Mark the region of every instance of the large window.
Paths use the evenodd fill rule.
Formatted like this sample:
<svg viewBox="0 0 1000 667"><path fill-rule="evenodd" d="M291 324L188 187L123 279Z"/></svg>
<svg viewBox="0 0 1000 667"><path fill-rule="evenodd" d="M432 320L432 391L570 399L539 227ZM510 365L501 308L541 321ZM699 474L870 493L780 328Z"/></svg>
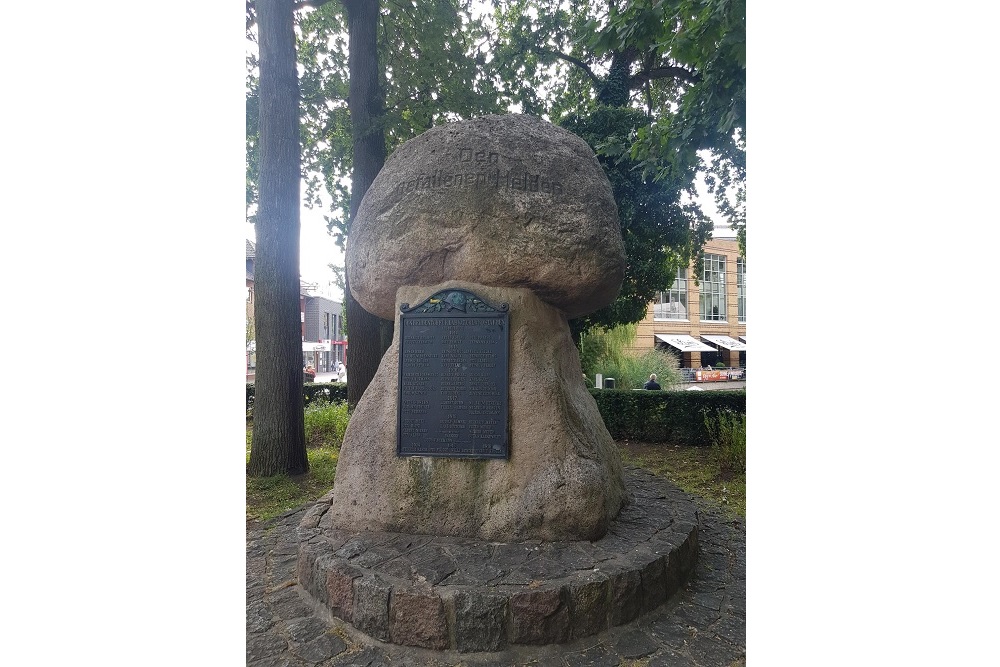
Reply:
<svg viewBox="0 0 1000 667"><path fill-rule="evenodd" d="M726 286L725 281L726 259L724 255L705 254L704 259L704 266L700 292L700 308L701 312L700 319L704 321L726 321Z"/></svg>
<svg viewBox="0 0 1000 667"><path fill-rule="evenodd" d="M737 260L737 294L738 322L746 324L746 276L745 272L746 266L745 258L739 257Z"/></svg>
<svg viewBox="0 0 1000 667"><path fill-rule="evenodd" d="M658 301L654 305L654 320L688 320L687 281L686 268L679 268L669 291L659 291Z"/></svg>

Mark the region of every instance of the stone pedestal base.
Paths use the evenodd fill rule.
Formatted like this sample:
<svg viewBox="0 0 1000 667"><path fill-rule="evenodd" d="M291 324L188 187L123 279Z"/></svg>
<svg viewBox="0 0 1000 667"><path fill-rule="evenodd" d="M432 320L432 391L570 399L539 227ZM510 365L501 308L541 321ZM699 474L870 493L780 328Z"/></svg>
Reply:
<svg viewBox="0 0 1000 667"><path fill-rule="evenodd" d="M635 500L611 524L606 536L596 541L538 541L495 542L477 539L384 532L336 530L332 525L332 493L319 500L302 519L299 528L298 581L320 605L368 637L400 645L465 652L494 652L518 645L560 644L622 625L659 606L676 592L694 569L698 543L698 516L691 501L674 486L644 471L629 468L626 480Z"/></svg>

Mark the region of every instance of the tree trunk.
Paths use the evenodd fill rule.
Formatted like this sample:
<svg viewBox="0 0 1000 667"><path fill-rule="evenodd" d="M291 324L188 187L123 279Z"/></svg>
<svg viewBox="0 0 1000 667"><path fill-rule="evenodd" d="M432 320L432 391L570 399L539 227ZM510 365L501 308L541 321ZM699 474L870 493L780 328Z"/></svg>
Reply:
<svg viewBox="0 0 1000 667"><path fill-rule="evenodd" d="M297 75L292 0L257 0L260 58L260 167L258 212L256 226L255 293L255 333L257 356L252 442L247 474L254 478L284 473L295 475L309 471L304 431L302 356L299 296L300 186L300 152Z"/></svg>
<svg viewBox="0 0 1000 667"><path fill-rule="evenodd" d="M384 93L379 84L380 74L377 47L377 34L379 15L379 0L345 0L344 5L347 11L349 38L349 110L352 127L353 161L350 218L353 221L365 193L383 166L386 155L383 116ZM365 311L350 294L349 280L345 287L348 334L350 344L347 395L350 408L355 406L374 377L383 355L391 343L393 322L383 320ZM346 251L349 255L352 251L349 234Z"/></svg>

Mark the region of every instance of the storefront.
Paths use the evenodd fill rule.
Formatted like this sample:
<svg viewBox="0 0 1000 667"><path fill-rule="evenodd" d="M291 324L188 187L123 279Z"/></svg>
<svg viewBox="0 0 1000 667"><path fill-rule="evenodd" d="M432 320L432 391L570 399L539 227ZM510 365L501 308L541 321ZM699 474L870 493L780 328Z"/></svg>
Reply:
<svg viewBox="0 0 1000 667"><path fill-rule="evenodd" d="M331 368L331 358L332 344L328 341L324 342L320 341L315 342L303 341L303 366L311 366L318 372L328 372Z"/></svg>
<svg viewBox="0 0 1000 667"><path fill-rule="evenodd" d="M740 367L745 369L745 361L746 343L725 335L701 335L701 338L717 348L723 364L728 367L735 368Z"/></svg>
<svg viewBox="0 0 1000 667"><path fill-rule="evenodd" d="M680 357L680 367L685 368L699 368L703 365L702 353L717 353L717 349L697 340L690 335L680 334L663 334L655 333L654 337L658 347L664 347Z"/></svg>

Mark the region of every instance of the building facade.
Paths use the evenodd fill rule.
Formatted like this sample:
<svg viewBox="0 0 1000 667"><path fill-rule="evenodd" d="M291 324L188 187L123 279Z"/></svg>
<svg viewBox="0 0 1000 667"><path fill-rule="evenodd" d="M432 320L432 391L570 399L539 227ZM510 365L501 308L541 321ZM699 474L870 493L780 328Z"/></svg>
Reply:
<svg viewBox="0 0 1000 667"><path fill-rule="evenodd" d="M256 352L254 322L254 276L255 244L247 239L246 244L246 286L247 290L246 305L246 381L251 383L254 379L256 363Z"/></svg>
<svg viewBox="0 0 1000 667"><path fill-rule="evenodd" d="M346 338L343 333L342 303L323 297L306 294L304 298L303 315L303 361L305 365L311 365L319 372L328 372L336 370L338 361L346 363Z"/></svg>
<svg viewBox="0 0 1000 667"><path fill-rule="evenodd" d="M737 240L733 238L713 238L704 247L704 269L695 281L693 265L679 270L670 289L659 293L658 297L649 307L644 320L637 325L636 349L643 350L653 348L662 349L678 356L682 368L697 369L715 366L720 363L729 368L746 368L746 260L740 254Z"/></svg>
<svg viewBox="0 0 1000 667"><path fill-rule="evenodd" d="M317 294L317 285L300 282L299 308L300 312L300 332L303 348L303 367L310 364L319 372L335 371L338 362L346 362L347 341L343 329L342 308L341 303ZM256 343L254 339L254 278L255 244L246 239L246 382L253 382L255 378L256 360Z"/></svg>

